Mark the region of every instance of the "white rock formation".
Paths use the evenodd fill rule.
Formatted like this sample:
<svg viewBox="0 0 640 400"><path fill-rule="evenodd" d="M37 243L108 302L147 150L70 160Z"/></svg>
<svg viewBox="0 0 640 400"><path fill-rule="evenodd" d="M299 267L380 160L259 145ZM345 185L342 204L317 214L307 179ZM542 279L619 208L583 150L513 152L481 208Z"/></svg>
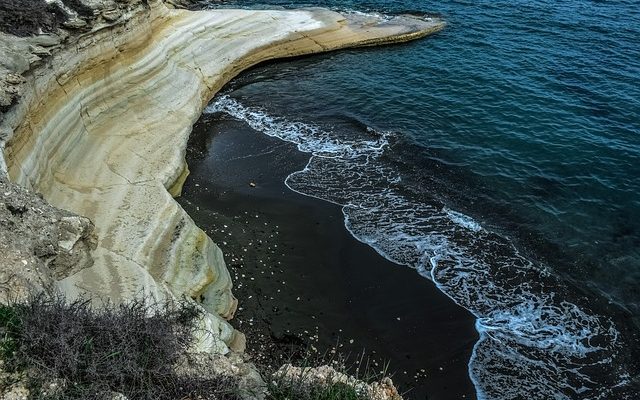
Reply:
<svg viewBox="0 0 640 400"><path fill-rule="evenodd" d="M321 9L281 11L222 10L194 12L168 9L158 0L150 2L150 9L120 18L122 23L99 27L75 39L75 44L55 52L39 67L26 72L20 100L6 115L0 126L6 137L4 159L10 180L41 193L54 206L88 217L95 224L98 242L93 265L63 279L57 284L67 296L89 295L96 299L123 301L139 296L154 300L188 296L201 303L208 312L203 324L215 334L202 337L201 350L226 353L229 347L242 350L244 339L225 321L233 316L237 302L231 292L232 284L220 250L174 200L188 173L185 158L186 143L192 126L209 100L223 84L247 67L268 59L325 51L350 46L409 40L441 29L442 23L436 20L401 17L390 19L353 14L347 16Z"/></svg>

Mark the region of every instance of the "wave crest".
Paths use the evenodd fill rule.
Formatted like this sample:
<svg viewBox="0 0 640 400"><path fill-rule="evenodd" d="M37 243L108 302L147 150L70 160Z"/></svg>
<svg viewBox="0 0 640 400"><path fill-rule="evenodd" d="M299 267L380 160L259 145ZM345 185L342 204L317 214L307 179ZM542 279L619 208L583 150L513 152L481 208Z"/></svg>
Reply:
<svg viewBox="0 0 640 400"><path fill-rule="evenodd" d="M474 349L468 368L480 399L538 398L543 399L594 399L623 398L629 375L619 357L618 333L612 321L583 307L563 299L563 287L544 267L523 257L508 239L486 229L469 216L447 208L428 193L419 201L404 194L401 174L383 156L389 145L390 134L372 131L348 132L273 116L260 109L248 107L228 96L220 96L206 109L207 113L225 113L244 122L257 131L296 144L299 150L310 154L310 160L303 170L292 173L286 180L287 186L297 192L341 205L346 226L353 236L393 262L414 268L422 276L433 281L451 299L474 314L480 338Z"/></svg>

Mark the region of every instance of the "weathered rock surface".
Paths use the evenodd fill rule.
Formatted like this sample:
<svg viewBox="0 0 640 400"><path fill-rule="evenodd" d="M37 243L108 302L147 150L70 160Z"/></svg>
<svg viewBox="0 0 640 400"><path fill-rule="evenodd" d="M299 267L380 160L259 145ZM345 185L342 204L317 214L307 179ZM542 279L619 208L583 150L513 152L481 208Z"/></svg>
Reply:
<svg viewBox="0 0 640 400"><path fill-rule="evenodd" d="M367 383L357 379L352 376L342 373L327 365L316 367L295 367L289 364L284 364L274 375L280 381L289 383L294 382L299 385L304 389L305 386L325 386L337 384L344 384L351 387L360 395L371 400L402 400L402 396L398 392L390 378L383 378L380 382Z"/></svg>
<svg viewBox="0 0 640 400"><path fill-rule="evenodd" d="M186 374L205 364L216 373L238 377L244 398L262 398L264 383L254 368L235 352L244 350L244 336L228 325L237 303L231 292L231 281L220 250L174 200L189 172L183 157L191 127L215 92L238 72L264 60L359 46L414 39L441 29L441 21L404 16L391 18L358 14L342 14L320 9L292 11L225 10L196 12L169 9L159 0L46 0L59 11L32 19L28 12L42 12L41 0L23 0L19 14L6 7L0 10L26 22L23 28L10 32L0 23L0 28L0 77L0 297L0 301L20 300L32 294L61 292L70 298L86 295L100 301L126 301L141 296L154 302L188 295L207 311L200 322L203 334L194 346L194 355L182 366ZM20 385L3 390L9 398L22 398L28 394ZM383 381L379 389L387 394L390 386ZM182 6L186 2L177 0L165 3ZM0 0L1 6L19 0Z"/></svg>
<svg viewBox="0 0 640 400"><path fill-rule="evenodd" d="M169 9L161 1L83 1L93 12L86 34L66 36L64 32L25 38L0 36L0 93L7 94L0 124L0 142L4 148L4 158L0 157L0 175L5 170L12 181L43 196L52 205L89 218L95 225L98 241L92 254L93 266L77 247L90 250L93 236L84 231L78 236L81 219L61 218L57 222L56 258L41 265L48 268L38 285L48 291L54 286L70 297L85 295L117 302L140 296L156 301L187 295L209 311L201 325L214 335L203 335L198 349L226 354L229 348L242 351L245 339L225 321L233 316L237 302L231 292L231 281L220 250L172 198L179 194L188 170L184 160L186 144L192 126L216 91L237 73L261 61L350 47L410 40L439 30L443 24L439 20L402 16L392 18L338 13L321 9L289 11L218 10L194 12ZM31 247L48 257L48 241ZM17 259L32 250L15 245ZM81 18L70 13L69 22ZM28 223L21 229L34 230ZM43 215L56 212L49 208Z"/></svg>
<svg viewBox="0 0 640 400"><path fill-rule="evenodd" d="M47 70L37 70L24 89L25 100L12 109L3 125L10 136L5 151L8 170L11 180L41 193L54 205L87 216L96 224L99 241L94 265L64 279L58 286L69 296L87 295L119 301L141 296L162 300L168 297L186 295L202 303L212 317L204 323L224 341L205 344L226 353L226 345L243 341L223 319L233 315L237 303L231 292L231 282L219 249L192 221L174 200L188 171L184 161L186 143L191 127L214 92L241 70L266 59L330 50L350 45L368 45L391 40L404 40L423 35L440 27L435 23L416 20L382 21L374 17L366 19L357 14L345 16L325 10L285 11L251 11L227 10L200 12L170 10L155 2L149 11L134 16L129 24L112 26L83 37L72 48L61 51L47 61Z"/></svg>
<svg viewBox="0 0 640 400"><path fill-rule="evenodd" d="M206 353L190 353L185 356L180 364L176 366L176 371L185 376L198 376L205 377L209 376L218 377L228 377L237 382L237 393L241 398L249 400L259 400L265 398L266 384L253 365L245 360L246 355L236 353L232 353L227 356L222 356L218 354Z"/></svg>
<svg viewBox="0 0 640 400"><path fill-rule="evenodd" d="M97 240L91 220L53 207L41 198L16 185L12 185L0 176L0 301L5 302L11 300L20 301L31 295L43 292L54 293L57 282L93 265L91 251L96 248Z"/></svg>

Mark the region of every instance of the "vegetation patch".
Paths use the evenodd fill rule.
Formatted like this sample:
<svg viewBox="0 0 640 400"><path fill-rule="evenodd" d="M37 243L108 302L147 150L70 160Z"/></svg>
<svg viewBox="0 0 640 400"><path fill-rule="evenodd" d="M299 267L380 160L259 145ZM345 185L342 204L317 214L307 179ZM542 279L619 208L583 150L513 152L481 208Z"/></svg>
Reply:
<svg viewBox="0 0 640 400"><path fill-rule="evenodd" d="M194 337L202 310L195 305L186 301L177 304L151 305L138 301L116 306L93 308L88 301L80 300L68 303L64 299L39 296L26 302L0 306L0 395L18 387L28 390L28 399L59 400L65 399L108 400L119 399L140 400L240 400L239 378L219 375L214 372L214 366L206 363L193 364L185 373L184 364ZM376 374L362 358L349 369L344 358L326 358L309 355L296 367L288 363L276 371L264 369L263 375L267 380L265 400L365 400L369 399L396 400L401 399L384 371Z"/></svg>
<svg viewBox="0 0 640 400"><path fill-rule="evenodd" d="M273 380L269 386L267 399L270 400L367 400L367 398L357 392L355 388L343 383L334 383L320 384L311 386L307 385L301 385L297 379L282 379L277 381Z"/></svg>
<svg viewBox="0 0 640 400"><path fill-rule="evenodd" d="M356 362L349 362L347 358L338 355L330 357L323 356L318 358L310 356L297 366L287 363L269 376L267 391L267 400L403 400L387 374L386 364L382 371L376 371L370 363L368 358L363 354Z"/></svg>
<svg viewBox="0 0 640 400"><path fill-rule="evenodd" d="M231 379L203 371L189 375L177 374L175 367L186 353L192 339L199 310L187 303L176 306L165 305L158 311L141 302L137 302L95 310L85 300L67 303L63 300L38 297L27 303L0 306L0 349L6 375L19 376L30 392L30 399L111 399L114 393L119 393L132 400L160 399L236 399L235 384ZM5 388L13 382L2 382Z"/></svg>
<svg viewBox="0 0 640 400"><path fill-rule="evenodd" d="M18 36L25 36L36 35L42 33L55 33L57 28L65 22L68 18L64 10L54 3L48 3L44 0L0 0L0 31L12 34ZM63 0L65 6L78 13L78 15L84 18L93 18L95 12L79 0Z"/></svg>
<svg viewBox="0 0 640 400"><path fill-rule="evenodd" d="M34 34L41 32L54 32L56 28L66 20L66 14L54 4L49 4L42 0L0 0L0 31L12 34L18 36L28 36Z"/></svg>

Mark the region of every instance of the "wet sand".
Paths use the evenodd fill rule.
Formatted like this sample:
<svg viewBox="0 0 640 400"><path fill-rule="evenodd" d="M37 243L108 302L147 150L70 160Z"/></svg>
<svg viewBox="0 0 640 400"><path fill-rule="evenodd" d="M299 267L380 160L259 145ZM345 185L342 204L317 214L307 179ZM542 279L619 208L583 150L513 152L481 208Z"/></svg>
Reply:
<svg viewBox="0 0 640 400"><path fill-rule="evenodd" d="M187 159L191 172L179 201L196 222L222 249L234 283L234 293L239 300L239 308L232 325L247 335L247 351L258 363L267 365L281 362L308 346L323 354L336 347L341 354L357 355L366 352L374 369L381 370L385 361L396 383L407 399L446 399L475 398L475 392L467 374L467 363L477 336L472 315L457 306L431 283L410 269L387 261L372 249L354 239L344 227L342 214L338 206L297 194L289 190L283 183L286 175L306 165L309 156L297 151L294 146L252 131L241 123L227 119L219 121L205 114L195 126L190 141Z"/></svg>

